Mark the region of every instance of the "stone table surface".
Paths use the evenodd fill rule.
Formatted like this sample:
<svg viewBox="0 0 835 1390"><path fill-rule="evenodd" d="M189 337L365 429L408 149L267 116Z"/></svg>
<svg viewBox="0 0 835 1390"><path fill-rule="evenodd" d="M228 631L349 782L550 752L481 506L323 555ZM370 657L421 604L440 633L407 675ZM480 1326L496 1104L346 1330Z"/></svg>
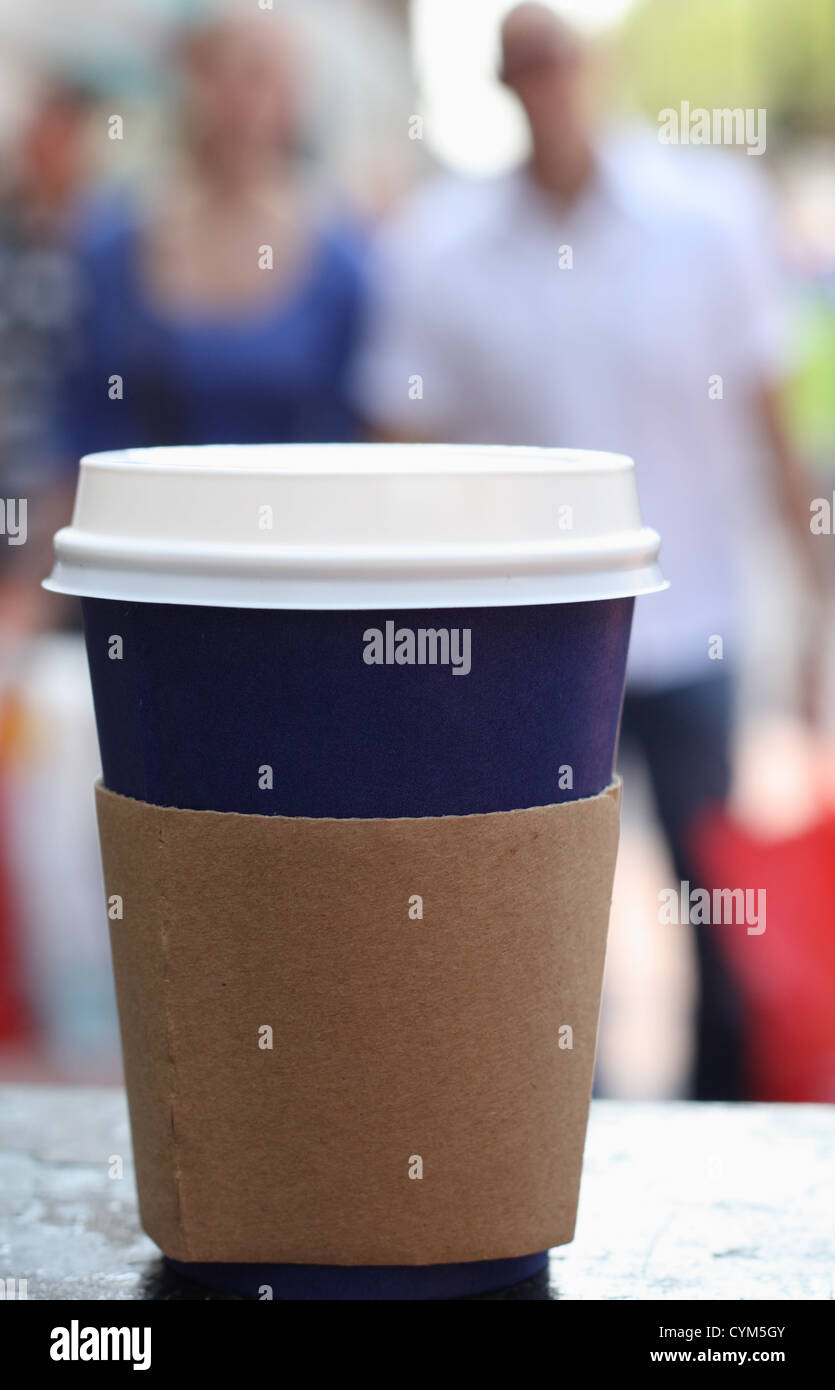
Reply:
<svg viewBox="0 0 835 1390"><path fill-rule="evenodd" d="M594 1101L590 1120L576 1240L552 1252L548 1282L537 1281L504 1297L578 1300L601 1299L831 1299L833 1295L833 1174L835 1170L835 1110L825 1106ZM175 1280L138 1224L124 1092L119 1088L0 1086L0 1278L27 1279L30 1300L212 1298ZM124 1177L112 1178L108 1171L112 1155L124 1155Z"/></svg>

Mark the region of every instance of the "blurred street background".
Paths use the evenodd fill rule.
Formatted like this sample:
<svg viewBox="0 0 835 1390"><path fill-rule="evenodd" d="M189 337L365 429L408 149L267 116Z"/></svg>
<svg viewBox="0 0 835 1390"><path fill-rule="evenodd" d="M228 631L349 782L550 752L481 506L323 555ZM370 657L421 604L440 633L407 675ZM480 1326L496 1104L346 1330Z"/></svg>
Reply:
<svg viewBox="0 0 835 1390"><path fill-rule="evenodd" d="M500 37L510 5L494 0L215 0L0 0L0 495L5 501L0 567L0 1080L115 1081L121 1068L92 792L100 768L83 643L74 606L42 591L54 530L68 519L79 453L114 446L254 439L451 438L634 451L645 520L660 529L680 608L641 608L624 723L624 825L611 928L597 1080L599 1094L629 1098L835 1099L833 926L835 922L835 213L835 0L586 0L549 6L561 23L552 33L536 13ZM769 927L762 937L722 924L707 937L659 920L659 892L677 886L692 858L694 882L769 889ZM735 108L767 114L766 148L660 141L658 113ZM530 325L554 306L542 265L569 241L577 257L564 339ZM729 785L693 804L690 780L728 736ZM707 743L686 761L675 738L686 694ZM267 294L247 246L274 244L277 270ZM583 164L586 149L605 150L601 188ZM427 407L408 394L410 372L424 374ZM20 498L28 502L25 544L13 544ZM717 715L714 664L730 669ZM704 670L683 637L704 633ZM725 540L740 558L738 577L725 572ZM125 373L125 401L108 393L112 373ZM708 394L711 373L723 375L727 399ZM654 741L664 719L672 730L666 748Z"/></svg>

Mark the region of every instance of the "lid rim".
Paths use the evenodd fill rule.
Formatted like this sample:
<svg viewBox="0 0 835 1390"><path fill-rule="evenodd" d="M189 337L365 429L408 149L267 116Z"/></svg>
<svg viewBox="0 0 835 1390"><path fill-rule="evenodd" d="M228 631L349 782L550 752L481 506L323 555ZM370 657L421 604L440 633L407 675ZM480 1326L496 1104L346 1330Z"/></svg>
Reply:
<svg viewBox="0 0 835 1390"><path fill-rule="evenodd" d="M551 575L533 574L478 577L467 576L456 582L454 594L447 579L402 579L397 582L378 577L348 584L331 576L270 583L241 577L230 581L229 576L202 577L205 584L193 584L195 576L166 577L168 586L149 584L149 574L132 571L117 573L102 570L66 572L60 563L42 585L47 590L70 596L114 601L263 610L352 611L461 609L564 604L640 597L670 588L656 563L631 570L595 570L586 575ZM577 579L588 581L579 588L575 587Z"/></svg>

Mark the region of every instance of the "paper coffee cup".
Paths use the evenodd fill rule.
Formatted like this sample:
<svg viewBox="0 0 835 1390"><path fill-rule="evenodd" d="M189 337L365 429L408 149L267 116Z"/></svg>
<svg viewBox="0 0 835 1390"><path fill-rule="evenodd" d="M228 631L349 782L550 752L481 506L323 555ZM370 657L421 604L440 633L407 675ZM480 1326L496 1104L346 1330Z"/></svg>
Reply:
<svg viewBox="0 0 835 1390"><path fill-rule="evenodd" d="M659 537L641 524L632 461L615 455L549 450L380 445L374 446L256 446L136 450L83 459L73 524L56 536L56 566L47 587L81 596L106 788L162 807L288 817L369 818L464 816L548 805L598 795L611 782L634 596L665 588L657 563ZM444 1297L503 1286L536 1271L546 1257L535 1250L529 1256L423 1267L204 1266L191 1272L245 1292L268 1282L284 1297Z"/></svg>

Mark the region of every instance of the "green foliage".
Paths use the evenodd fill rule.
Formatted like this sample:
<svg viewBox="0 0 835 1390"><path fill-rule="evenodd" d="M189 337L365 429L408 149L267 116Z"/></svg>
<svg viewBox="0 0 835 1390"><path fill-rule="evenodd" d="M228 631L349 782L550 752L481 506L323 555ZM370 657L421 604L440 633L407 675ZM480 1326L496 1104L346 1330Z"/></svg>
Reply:
<svg viewBox="0 0 835 1390"><path fill-rule="evenodd" d="M790 135L803 132L835 132L835 0L641 0L625 19L619 41L630 94L637 104L654 117L664 107L678 108L684 99L696 107L766 107L770 134Z"/></svg>
<svg viewBox="0 0 835 1390"><path fill-rule="evenodd" d="M804 447L811 463L820 460L831 472L831 461L835 447L835 413L833 409L835 378L835 308L822 295L806 303L796 329L796 353L798 366L788 392L788 402L795 434Z"/></svg>

